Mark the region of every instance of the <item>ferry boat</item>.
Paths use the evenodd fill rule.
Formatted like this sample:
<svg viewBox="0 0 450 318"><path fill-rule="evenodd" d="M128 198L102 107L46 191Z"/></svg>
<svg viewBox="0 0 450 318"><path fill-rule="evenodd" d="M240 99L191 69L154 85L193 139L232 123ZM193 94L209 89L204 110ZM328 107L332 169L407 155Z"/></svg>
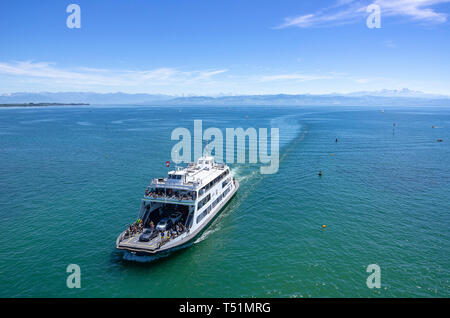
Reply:
<svg viewBox="0 0 450 318"><path fill-rule="evenodd" d="M119 235L116 241L116 249L126 250L134 254L154 254L182 247L194 239L210 224L236 192L239 187L239 183L231 174L230 168L224 163L219 164L214 162L214 157L206 156L199 158L196 163L189 163L187 168L176 167L176 169L169 172L167 177L152 179L150 185L146 189L141 205L138 219Z"/></svg>

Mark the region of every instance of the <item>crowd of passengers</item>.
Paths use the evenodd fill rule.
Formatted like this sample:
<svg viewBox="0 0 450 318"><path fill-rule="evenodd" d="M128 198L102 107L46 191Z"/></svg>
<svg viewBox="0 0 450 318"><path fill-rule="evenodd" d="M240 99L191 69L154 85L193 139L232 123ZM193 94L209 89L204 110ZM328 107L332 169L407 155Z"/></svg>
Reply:
<svg viewBox="0 0 450 318"><path fill-rule="evenodd" d="M170 240L171 238L175 238L177 237L186 231L186 227L179 221L178 221L169 229L168 229L165 231L160 231L159 234L161 238L161 241L164 242Z"/></svg>
<svg viewBox="0 0 450 318"><path fill-rule="evenodd" d="M158 230L160 236L162 241L169 240L171 238L175 238L180 235L186 231L186 227L181 221L177 221L172 227L164 231ZM124 238L126 238L142 233L144 229L143 221L139 218L137 221L129 226L125 232ZM152 231L155 230L155 226L152 220L149 225L149 227Z"/></svg>
<svg viewBox="0 0 450 318"><path fill-rule="evenodd" d="M167 189L167 191L161 190L163 189L150 190L147 188L145 192L145 196L150 196L154 198L165 198L170 199L187 200L195 200L195 192L191 192L183 193L176 191L172 191L171 189Z"/></svg>
<svg viewBox="0 0 450 318"><path fill-rule="evenodd" d="M141 219L138 219L135 223L131 224L127 229L125 233L125 237L132 236L134 235L142 232L144 227Z"/></svg>

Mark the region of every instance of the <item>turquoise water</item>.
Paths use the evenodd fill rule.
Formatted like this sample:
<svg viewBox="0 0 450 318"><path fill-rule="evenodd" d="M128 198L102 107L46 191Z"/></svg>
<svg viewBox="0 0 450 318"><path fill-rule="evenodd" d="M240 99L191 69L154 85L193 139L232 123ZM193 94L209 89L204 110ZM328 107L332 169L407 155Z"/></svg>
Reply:
<svg viewBox="0 0 450 318"><path fill-rule="evenodd" d="M384 113L378 108L314 107L131 107L63 107L0 109L0 297L354 297L450 297L450 186L450 108L387 108ZM280 168L276 175L260 175L257 165L231 165L242 185L237 195L210 227L191 247L175 252L167 258L134 257L115 249L115 239L127 224L137 217L141 196L150 179L167 174L165 163L175 142L170 140L171 131L177 127L193 128L193 119L203 119L203 127L280 127L281 141ZM81 289L66 288L66 266L73 263L81 266ZM371 290L366 285L368 264L378 264L381 269L381 288Z"/></svg>

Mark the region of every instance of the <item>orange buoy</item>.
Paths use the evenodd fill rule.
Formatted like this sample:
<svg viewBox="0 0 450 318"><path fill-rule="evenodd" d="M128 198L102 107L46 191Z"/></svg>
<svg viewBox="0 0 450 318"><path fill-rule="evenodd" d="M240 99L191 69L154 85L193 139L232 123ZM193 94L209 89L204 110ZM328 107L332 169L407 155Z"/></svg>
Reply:
<svg viewBox="0 0 450 318"><path fill-rule="evenodd" d="M326 228L326 225L322 225L323 228Z"/></svg>

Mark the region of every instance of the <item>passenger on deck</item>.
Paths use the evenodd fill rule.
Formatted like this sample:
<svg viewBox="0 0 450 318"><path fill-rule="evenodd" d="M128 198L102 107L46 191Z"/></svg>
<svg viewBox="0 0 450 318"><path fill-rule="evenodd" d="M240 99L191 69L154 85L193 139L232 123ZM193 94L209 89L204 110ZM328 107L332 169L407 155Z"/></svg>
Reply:
<svg viewBox="0 0 450 318"><path fill-rule="evenodd" d="M176 227L177 231L179 235L183 233L185 229L184 228L183 224L179 223L178 223Z"/></svg>

